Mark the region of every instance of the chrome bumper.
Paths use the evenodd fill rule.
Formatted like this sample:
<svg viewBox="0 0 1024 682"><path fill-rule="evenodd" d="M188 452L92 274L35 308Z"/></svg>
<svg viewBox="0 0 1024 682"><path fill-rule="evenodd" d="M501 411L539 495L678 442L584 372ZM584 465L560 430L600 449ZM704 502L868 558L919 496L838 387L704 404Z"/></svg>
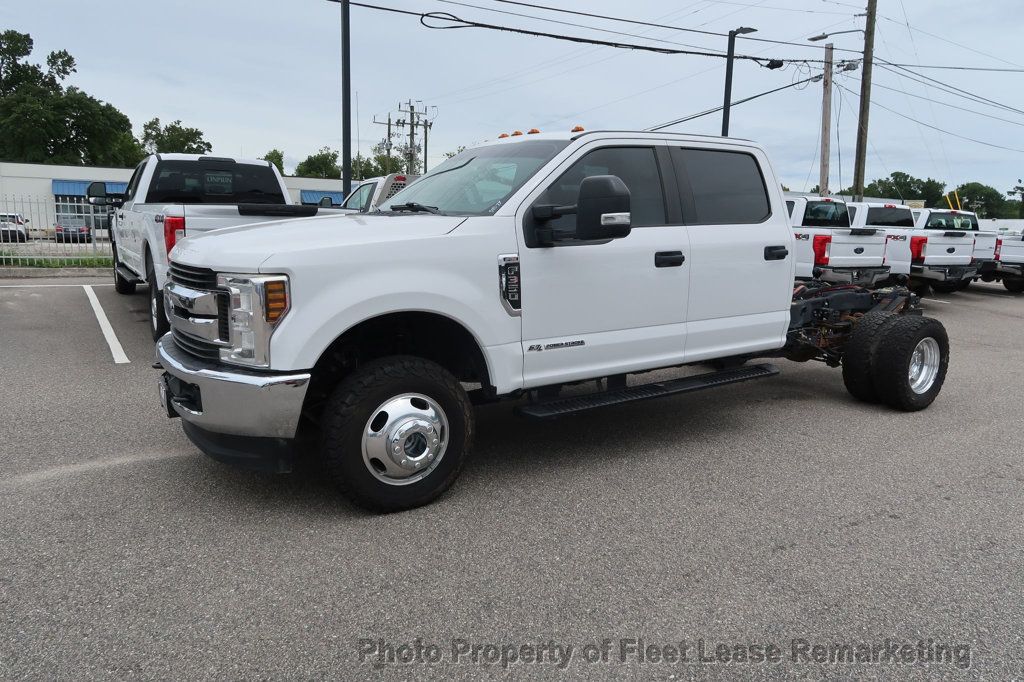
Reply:
<svg viewBox="0 0 1024 682"><path fill-rule="evenodd" d="M974 277L977 273L978 267L974 265L947 265L943 266L923 265L914 265L911 269L911 274L919 278L943 282L946 281L958 281Z"/></svg>
<svg viewBox="0 0 1024 682"><path fill-rule="evenodd" d="M1020 263L1008 263L998 262L996 272L1001 275L1024 276L1024 264Z"/></svg>
<svg viewBox="0 0 1024 682"><path fill-rule="evenodd" d="M168 411L173 410L185 421L209 432L229 435L291 439L295 437L304 400L311 376L309 372L280 374L253 371L205 362L183 352L174 344L171 334L167 334L156 343L156 357L165 372L180 383L169 381L163 375L160 380L165 386Z"/></svg>

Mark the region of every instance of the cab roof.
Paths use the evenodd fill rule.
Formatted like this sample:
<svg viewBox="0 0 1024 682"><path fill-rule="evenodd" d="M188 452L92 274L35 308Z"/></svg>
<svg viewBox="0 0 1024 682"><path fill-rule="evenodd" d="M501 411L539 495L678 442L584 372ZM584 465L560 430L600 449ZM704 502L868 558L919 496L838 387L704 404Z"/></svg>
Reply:
<svg viewBox="0 0 1024 682"><path fill-rule="evenodd" d="M269 161L258 159L242 159L212 155L200 154L172 153L157 153L152 155L159 161L165 160L170 161L193 161L204 160L218 162L248 164L264 166L272 165Z"/></svg>

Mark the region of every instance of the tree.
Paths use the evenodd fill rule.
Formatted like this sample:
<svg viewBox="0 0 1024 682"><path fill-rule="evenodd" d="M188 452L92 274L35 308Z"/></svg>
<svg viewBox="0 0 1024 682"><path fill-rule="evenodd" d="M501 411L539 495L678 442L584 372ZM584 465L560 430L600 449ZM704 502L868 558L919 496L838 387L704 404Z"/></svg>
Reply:
<svg viewBox="0 0 1024 682"><path fill-rule="evenodd" d="M143 125L142 144L149 153L175 153L206 154L212 150L212 145L204 139L203 132L197 129L183 126L181 120L176 120L162 127L159 118L155 117Z"/></svg>
<svg viewBox="0 0 1024 682"><path fill-rule="evenodd" d="M0 33L0 132L0 159L32 163L90 164L110 166L133 166L141 159L143 152L132 136L130 120L112 105L103 102L74 87L64 88L63 81L76 70L74 58L64 50L49 53L45 67L27 62L34 46L30 35L8 30Z"/></svg>
<svg viewBox="0 0 1024 682"><path fill-rule="evenodd" d="M301 177L341 179L341 169L338 165L339 152L326 146L309 156L295 167L295 175Z"/></svg>
<svg viewBox="0 0 1024 682"><path fill-rule="evenodd" d="M360 180L373 177L378 177L401 171L401 160L394 157L390 157L385 154L376 154L372 157L365 157L358 153L353 160L353 178Z"/></svg>
<svg viewBox="0 0 1024 682"><path fill-rule="evenodd" d="M927 207L934 207L941 204L945 188L945 183L931 178L925 179L916 178L902 171L895 171L890 174L889 178L876 179L867 186L864 191L865 196L888 198L899 198L905 201L911 199L924 200Z"/></svg>
<svg viewBox="0 0 1024 682"><path fill-rule="evenodd" d="M1015 195L1019 198L1017 201L1011 200L1008 204L1016 204L1016 214L1019 219L1024 219L1024 185L1020 179L1018 179L1017 183L1007 194L1011 196Z"/></svg>
<svg viewBox="0 0 1024 682"><path fill-rule="evenodd" d="M961 205L966 209L974 210L982 217L998 218L1007 216L1003 215L1007 201L1004 195L998 190L990 186L977 182L970 182L958 186L955 191L959 198Z"/></svg>
<svg viewBox="0 0 1024 682"><path fill-rule="evenodd" d="M283 156L283 152L275 148L266 153L262 158L276 166L279 172L284 176Z"/></svg>
<svg viewBox="0 0 1024 682"><path fill-rule="evenodd" d="M455 151L449 151L444 153L445 158L448 159L452 158L457 155L461 153L466 149L465 145L459 145Z"/></svg>

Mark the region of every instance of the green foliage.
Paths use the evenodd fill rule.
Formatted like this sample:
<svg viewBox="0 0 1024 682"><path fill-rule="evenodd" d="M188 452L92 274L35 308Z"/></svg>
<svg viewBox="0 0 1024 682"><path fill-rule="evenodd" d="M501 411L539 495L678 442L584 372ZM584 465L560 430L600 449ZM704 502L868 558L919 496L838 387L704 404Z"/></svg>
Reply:
<svg viewBox="0 0 1024 682"><path fill-rule="evenodd" d="M341 169L338 165L339 152L326 146L309 156L295 167L295 175L299 177L326 178L341 179Z"/></svg>
<svg viewBox="0 0 1024 682"><path fill-rule="evenodd" d="M977 212L981 217L996 218L1015 218L1014 207L1007 207L1008 201L1002 192L990 186L976 182L970 182L960 185L955 191L963 208ZM956 199L951 197L955 205Z"/></svg>
<svg viewBox="0 0 1024 682"><path fill-rule="evenodd" d="M27 62L34 48L31 36L11 30L0 32L0 131L0 159L18 162L55 163L76 165L131 166L137 163L143 155L141 148L132 138L130 120L110 104L101 101L74 87L64 87L63 82L75 69L75 59L66 51L51 52L46 58L46 66Z"/></svg>
<svg viewBox="0 0 1024 682"><path fill-rule="evenodd" d="M458 154L462 153L466 149L465 145L459 145L455 151L449 151L444 153L445 158L448 159L452 158ZM784 187L787 191L789 189Z"/></svg>
<svg viewBox="0 0 1024 682"><path fill-rule="evenodd" d="M944 203L945 183L931 178L925 179L916 178L902 171L895 171L887 178L877 179L866 186L864 192L865 196L888 198L900 198L904 200L924 200L926 207L934 207Z"/></svg>
<svg viewBox="0 0 1024 682"><path fill-rule="evenodd" d="M275 148L266 153L262 158L276 166L279 172L284 176L283 156L283 152Z"/></svg>
<svg viewBox="0 0 1024 682"><path fill-rule="evenodd" d="M155 117L143 125L142 144L148 153L175 153L206 154L212 150L212 145L204 139L202 131L195 128L183 126L181 120L176 120L162 127L159 118Z"/></svg>
<svg viewBox="0 0 1024 682"><path fill-rule="evenodd" d="M380 153L368 158L358 153L352 162L353 178L357 180L362 180L367 178L384 176L393 173L402 172L403 160L395 157Z"/></svg>

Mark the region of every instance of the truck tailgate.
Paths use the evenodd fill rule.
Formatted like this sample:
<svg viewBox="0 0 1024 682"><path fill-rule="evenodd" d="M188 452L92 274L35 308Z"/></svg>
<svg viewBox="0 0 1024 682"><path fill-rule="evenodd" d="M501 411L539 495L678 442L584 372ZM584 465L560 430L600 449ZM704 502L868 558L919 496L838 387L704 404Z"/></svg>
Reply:
<svg viewBox="0 0 1024 682"><path fill-rule="evenodd" d="M868 228L835 228L831 230L832 237L829 252L829 265L839 267L882 267L886 241L884 229Z"/></svg>
<svg viewBox="0 0 1024 682"><path fill-rule="evenodd" d="M972 232L958 231L922 230L922 236L926 236L928 240L923 249L924 265L967 265L971 263L974 249L974 238Z"/></svg>
<svg viewBox="0 0 1024 682"><path fill-rule="evenodd" d="M997 237L995 232L979 232L970 233L974 238L975 242L973 256L975 260L993 260L994 258L996 241Z"/></svg>
<svg viewBox="0 0 1024 682"><path fill-rule="evenodd" d="M1024 264L1024 236L1018 235L1007 235L1002 237L1002 241L1000 261L1009 264Z"/></svg>
<svg viewBox="0 0 1024 682"><path fill-rule="evenodd" d="M227 227L316 215L318 211L317 206L301 206L270 204L247 204L233 205L201 204L186 204L175 206L179 213L185 215L186 235L190 236L216 229ZM168 210L167 215L176 215L173 211Z"/></svg>

